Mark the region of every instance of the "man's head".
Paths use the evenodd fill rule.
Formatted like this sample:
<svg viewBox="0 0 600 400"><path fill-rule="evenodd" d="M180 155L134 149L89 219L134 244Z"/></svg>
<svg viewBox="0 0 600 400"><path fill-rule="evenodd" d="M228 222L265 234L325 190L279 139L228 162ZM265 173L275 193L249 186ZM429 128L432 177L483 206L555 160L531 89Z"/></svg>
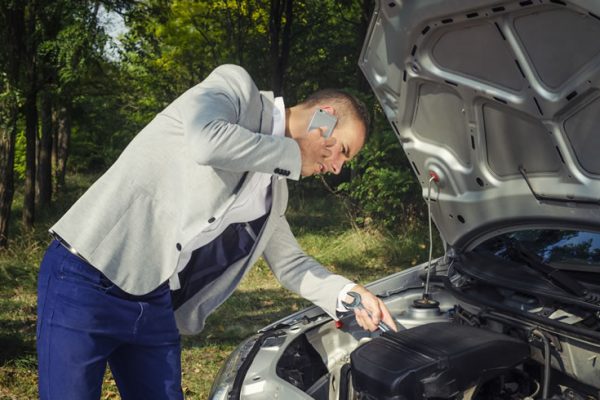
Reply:
<svg viewBox="0 0 600 400"><path fill-rule="evenodd" d="M293 138L308 134L309 124L314 113L321 109L335 116L338 120L331 137L335 138L336 143L330 149L332 154L321 163L315 166L314 173L322 173L331 172L337 174L341 172L343 164L353 158L363 146L367 137L370 121L367 109L363 103L354 96L344 91L333 89L325 89L313 93L302 102L288 109L286 115L286 135Z"/></svg>

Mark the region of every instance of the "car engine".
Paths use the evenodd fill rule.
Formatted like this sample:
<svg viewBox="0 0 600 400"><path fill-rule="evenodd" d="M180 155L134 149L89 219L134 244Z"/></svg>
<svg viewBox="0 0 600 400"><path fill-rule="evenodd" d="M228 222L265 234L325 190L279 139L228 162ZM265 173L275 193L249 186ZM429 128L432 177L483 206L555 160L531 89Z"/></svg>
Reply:
<svg viewBox="0 0 600 400"><path fill-rule="evenodd" d="M351 316L342 319L342 328L333 328L327 324L299 336L280 359L277 366L277 375L317 400L410 400L415 399L498 400L502 399L587 400L600 399L600 356L598 343L587 338L515 317L514 313L504 313L495 308L476 306L450 294L450 279L444 285L439 281L433 285L432 296L441 301L438 307L422 309L414 305L423 293L418 289L409 289L391 296L388 303L400 328L398 332L377 332L369 336L353 323ZM536 302L549 303L525 294L508 291L495 292L491 287L482 294L480 285L468 286L456 272L453 279L462 292L472 296L480 294L514 310L526 310L535 317ZM343 358L328 349L334 342L337 349L346 347L348 356ZM352 337L349 344L344 343L348 336Z"/></svg>
<svg viewBox="0 0 600 400"><path fill-rule="evenodd" d="M386 333L355 350L351 355L352 377L354 389L365 399L383 399L454 398L468 390L507 374L529 358L529 347L526 342L516 338L468 326L440 323L433 323L398 332Z"/></svg>

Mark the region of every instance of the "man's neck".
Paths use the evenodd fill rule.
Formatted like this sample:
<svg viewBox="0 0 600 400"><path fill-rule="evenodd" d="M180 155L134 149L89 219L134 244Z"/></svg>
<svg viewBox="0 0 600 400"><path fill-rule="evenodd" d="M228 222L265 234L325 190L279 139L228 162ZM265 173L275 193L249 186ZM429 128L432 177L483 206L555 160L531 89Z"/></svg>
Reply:
<svg viewBox="0 0 600 400"><path fill-rule="evenodd" d="M294 139L301 135L305 134L308 126L309 117L310 111L303 107L296 105L285 110L286 118L285 125L285 136Z"/></svg>

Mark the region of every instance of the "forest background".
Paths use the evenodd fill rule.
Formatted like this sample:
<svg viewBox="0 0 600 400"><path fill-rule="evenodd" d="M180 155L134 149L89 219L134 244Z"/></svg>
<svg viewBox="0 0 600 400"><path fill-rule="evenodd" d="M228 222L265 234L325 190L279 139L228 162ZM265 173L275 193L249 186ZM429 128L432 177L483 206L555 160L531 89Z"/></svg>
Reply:
<svg viewBox="0 0 600 400"><path fill-rule="evenodd" d="M291 185L290 220L303 246L313 248L312 254L326 265L363 281L391 272L399 265L414 264L425 256L423 224L425 217L419 186L395 136L380 109L357 63L376 0L0 0L0 399L35 398L35 283L38 263L49 240L47 230L97 176L107 169L137 132L179 95L202 80L214 67L228 62L246 67L260 89L273 91L291 106L319 88L344 88L365 101L373 115L372 134L363 151L339 175L304 179ZM279 297L284 305L256 320L242 331L228 337L227 345L218 349L208 377L202 384L186 383L193 398L203 398L220 362L241 338L268 322L301 306L287 294L260 292L272 305ZM266 266L258 264L257 273L245 284L253 290L264 290L272 284L265 276ZM205 338L187 345L211 355L210 345ZM353 260L345 264L329 254L346 252ZM213 329L209 324L206 337L220 337L217 322ZM323 238L302 237L310 230L323 232ZM251 312L232 301L232 313ZM330 239L332 233L343 238L344 245ZM309 212L316 212L312 226L306 216ZM377 269L364 273L365 265Z"/></svg>

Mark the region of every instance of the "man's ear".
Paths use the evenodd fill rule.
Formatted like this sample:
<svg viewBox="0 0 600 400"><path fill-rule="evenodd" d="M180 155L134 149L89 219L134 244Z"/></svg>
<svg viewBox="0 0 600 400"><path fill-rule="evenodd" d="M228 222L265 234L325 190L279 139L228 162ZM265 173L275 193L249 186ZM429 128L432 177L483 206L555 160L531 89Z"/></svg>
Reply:
<svg viewBox="0 0 600 400"><path fill-rule="evenodd" d="M337 116L335 108L329 105L322 105L318 107L323 110L332 115Z"/></svg>

